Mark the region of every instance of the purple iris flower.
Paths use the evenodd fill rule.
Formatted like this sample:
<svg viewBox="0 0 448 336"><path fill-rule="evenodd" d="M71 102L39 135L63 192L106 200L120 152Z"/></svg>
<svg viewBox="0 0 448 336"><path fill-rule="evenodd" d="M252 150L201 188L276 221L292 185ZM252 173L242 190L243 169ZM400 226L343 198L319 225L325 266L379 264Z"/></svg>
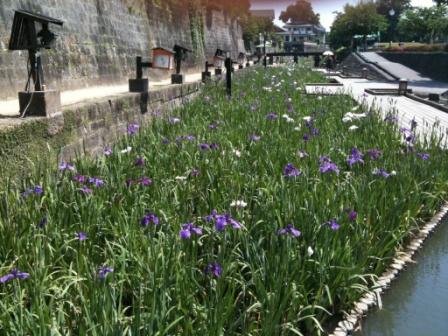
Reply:
<svg viewBox="0 0 448 336"><path fill-rule="evenodd" d="M210 149L210 145L206 143L203 143L199 145L199 148L203 151L211 150Z"/></svg>
<svg viewBox="0 0 448 336"><path fill-rule="evenodd" d="M141 222L140 222L142 226L147 226L151 223L155 224L153 225L158 225L159 223L159 218L153 213L147 213L141 220Z"/></svg>
<svg viewBox="0 0 448 336"><path fill-rule="evenodd" d="M79 241L83 241L87 239L87 234L83 232L77 232L76 234L75 232L75 236Z"/></svg>
<svg viewBox="0 0 448 336"><path fill-rule="evenodd" d="M75 181L79 183L85 183L87 180L86 176L78 174L74 176L73 179Z"/></svg>
<svg viewBox="0 0 448 336"><path fill-rule="evenodd" d="M319 135L319 131L318 129L313 127L312 129L311 127L311 133L313 136L317 136Z"/></svg>
<svg viewBox="0 0 448 336"><path fill-rule="evenodd" d="M103 153L105 156L109 156L112 155L112 149L110 147L106 146L105 148L104 146Z"/></svg>
<svg viewBox="0 0 448 336"><path fill-rule="evenodd" d="M214 123L211 124L207 127L212 130L214 130L218 128L218 125Z"/></svg>
<svg viewBox="0 0 448 336"><path fill-rule="evenodd" d="M386 116L384 120L384 121L392 123L394 123L398 122L398 117L391 114L390 114Z"/></svg>
<svg viewBox="0 0 448 336"><path fill-rule="evenodd" d="M43 188L41 186L37 185L34 188L34 193L38 195L41 195L43 192Z"/></svg>
<svg viewBox="0 0 448 336"><path fill-rule="evenodd" d="M373 171L373 175L380 176L387 178L391 176L391 174L387 172L384 168L379 168L381 169L376 169Z"/></svg>
<svg viewBox="0 0 448 336"><path fill-rule="evenodd" d="M305 142L310 140L310 136L308 134L304 134L303 137L303 139Z"/></svg>
<svg viewBox="0 0 448 336"><path fill-rule="evenodd" d="M112 273L114 270L113 268L106 266L100 266L98 270L98 276L100 280L105 280L106 277L108 273Z"/></svg>
<svg viewBox="0 0 448 336"><path fill-rule="evenodd" d="M214 209L213 209L210 215L209 215L204 218L207 222L211 222L212 220L216 219L216 217L218 214L216 210Z"/></svg>
<svg viewBox="0 0 448 336"><path fill-rule="evenodd" d="M170 143L170 140L168 138L164 137L162 140L162 144L166 145Z"/></svg>
<svg viewBox="0 0 448 336"><path fill-rule="evenodd" d="M405 141L409 143L413 143L415 140L415 135L414 135L412 130L407 128L400 128L400 130L403 134Z"/></svg>
<svg viewBox="0 0 448 336"><path fill-rule="evenodd" d="M212 263L208 264L205 270L205 272L208 276L208 274L213 275L218 278L221 277L222 273L222 269L221 265L215 262L216 263Z"/></svg>
<svg viewBox="0 0 448 336"><path fill-rule="evenodd" d="M90 194L92 193L92 189L88 188L85 184L82 188L78 189L81 192L85 194Z"/></svg>
<svg viewBox="0 0 448 336"><path fill-rule="evenodd" d="M38 226L39 229L43 229L46 226L47 222L47 218L45 215L39 222L37 226Z"/></svg>
<svg viewBox="0 0 448 336"><path fill-rule="evenodd" d="M429 160L430 156L430 154L426 153L417 153L417 156L423 160L425 161Z"/></svg>
<svg viewBox="0 0 448 336"><path fill-rule="evenodd" d="M231 217L227 214L223 215L219 215L217 216L215 226L218 231L223 231L227 225L231 225L234 229L239 229L241 228L241 224L237 221Z"/></svg>
<svg viewBox="0 0 448 336"><path fill-rule="evenodd" d="M211 214L212 215L207 216L205 220L209 222L214 220L215 222L215 226L216 230L220 232L224 230L226 226L230 225L235 229L239 229L241 228L241 224L227 214L221 215L218 214L216 210L213 210Z"/></svg>
<svg viewBox="0 0 448 336"><path fill-rule="evenodd" d="M217 143L213 143L211 144L210 145L210 149L215 150L219 149L219 145Z"/></svg>
<svg viewBox="0 0 448 336"><path fill-rule="evenodd" d="M140 124L135 123L131 123L127 128L127 133L130 135L135 135L138 131L140 126L138 125Z"/></svg>
<svg viewBox="0 0 448 336"><path fill-rule="evenodd" d="M34 193L34 194L38 195L42 195L43 193L43 188L41 186L37 185L33 188L28 188L23 192L21 194L22 197L26 197Z"/></svg>
<svg viewBox="0 0 448 336"><path fill-rule="evenodd" d="M140 167L145 165L145 159L142 157L137 157L135 161L135 166L140 166Z"/></svg>
<svg viewBox="0 0 448 336"><path fill-rule="evenodd" d="M182 225L182 229L180 232L180 238L183 239L189 239L193 233L194 235L201 236L202 234L202 230L201 228L196 226L191 223L187 223Z"/></svg>
<svg viewBox="0 0 448 336"><path fill-rule="evenodd" d="M321 173L325 173L334 172L337 174L335 175L339 175L339 171L340 173L338 166L334 163L327 157L325 156L321 156L320 158L320 162L321 164L320 169L319 169Z"/></svg>
<svg viewBox="0 0 448 336"><path fill-rule="evenodd" d="M380 150L376 149L371 149L367 151L367 154L371 160L376 160L381 156L382 152Z"/></svg>
<svg viewBox="0 0 448 336"><path fill-rule="evenodd" d="M274 120L278 118L276 117L278 117L276 113L272 112L270 113L266 116L267 121L268 120Z"/></svg>
<svg viewBox="0 0 448 336"><path fill-rule="evenodd" d="M104 185L104 180L97 178L89 178L88 181L90 184L94 184L96 187L100 187Z"/></svg>
<svg viewBox="0 0 448 336"><path fill-rule="evenodd" d="M125 183L126 183L126 187L128 188L131 187L134 183L135 182L131 179L127 179Z"/></svg>
<svg viewBox="0 0 448 336"><path fill-rule="evenodd" d="M59 170L63 171L67 170L71 171L75 171L75 169L74 165L71 164L66 162L61 162L59 166Z"/></svg>
<svg viewBox="0 0 448 336"><path fill-rule="evenodd" d="M326 223L331 229L331 230L336 231L340 228L340 223L339 225L335 219L334 219L330 220L330 221Z"/></svg>
<svg viewBox="0 0 448 336"><path fill-rule="evenodd" d="M347 162L351 168L354 164L359 163L364 164L363 155L355 146L351 151L351 154L348 159Z"/></svg>
<svg viewBox="0 0 448 336"><path fill-rule="evenodd" d="M254 134L250 136L249 140L253 142L261 141L260 140L261 138L262 137Z"/></svg>
<svg viewBox="0 0 448 336"><path fill-rule="evenodd" d="M143 177L138 180L138 183L143 186L148 186L152 184L153 183L151 179L147 177Z"/></svg>
<svg viewBox="0 0 448 336"><path fill-rule="evenodd" d="M301 175L301 171L295 167L292 163L288 163L284 168L283 171L283 175L286 177L296 177Z"/></svg>
<svg viewBox="0 0 448 336"><path fill-rule="evenodd" d="M279 229L277 232L278 235L282 235L289 234L295 237L299 237L301 234L301 232L295 228L294 228L292 224L288 224L285 228Z"/></svg>
<svg viewBox="0 0 448 336"><path fill-rule="evenodd" d="M5 283L11 280L16 279L26 279L30 277L29 273L22 272L17 269L12 269L10 273L4 276L0 277L0 283Z"/></svg>
<svg viewBox="0 0 448 336"><path fill-rule="evenodd" d="M350 221L356 221L357 217L357 212L352 210L352 211L349 212L348 216Z"/></svg>

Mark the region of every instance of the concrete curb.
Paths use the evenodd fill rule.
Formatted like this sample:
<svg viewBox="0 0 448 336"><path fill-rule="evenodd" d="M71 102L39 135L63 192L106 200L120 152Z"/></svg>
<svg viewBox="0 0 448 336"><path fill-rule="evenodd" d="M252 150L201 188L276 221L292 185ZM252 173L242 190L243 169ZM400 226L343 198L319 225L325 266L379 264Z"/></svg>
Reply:
<svg viewBox="0 0 448 336"><path fill-rule="evenodd" d="M382 307L381 295L389 286L392 281L396 279L401 271L405 268L406 264L413 263L412 256L422 247L423 243L434 230L446 217L448 213L448 203L444 203L439 212L418 231L415 238L413 238L406 248L397 252L389 267L382 273L377 282L378 286L374 286L371 292L364 294L361 299L354 303L353 307L338 324L330 336L344 336L351 335L357 328L363 318L370 308L377 306L380 308Z"/></svg>

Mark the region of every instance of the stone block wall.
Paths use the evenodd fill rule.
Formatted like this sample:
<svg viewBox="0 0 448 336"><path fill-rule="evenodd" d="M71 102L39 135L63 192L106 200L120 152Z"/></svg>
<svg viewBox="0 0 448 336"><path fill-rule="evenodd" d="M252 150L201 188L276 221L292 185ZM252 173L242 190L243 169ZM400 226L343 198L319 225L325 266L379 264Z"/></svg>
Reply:
<svg viewBox="0 0 448 336"><path fill-rule="evenodd" d="M418 72L424 77L428 77L434 80L448 82L448 53L444 52L381 52L380 55L392 62L396 62L404 65Z"/></svg>
<svg viewBox="0 0 448 336"><path fill-rule="evenodd" d="M140 55L150 57L150 50L156 46L171 48L177 43L193 50L186 62L186 70L202 69L205 59L214 54L216 47L231 51L234 57L244 49L242 30L238 22L222 12L208 11L198 6L194 0L36 0L1 0L0 13L0 99L16 98L18 90L23 90L27 77L27 52L7 51L15 9L25 9L60 19L65 22L63 28L51 27L53 31L59 35L53 50L43 50L44 73L48 87L62 90L86 87L96 85L125 83L129 77L135 77L135 56ZM161 70L151 70L149 75L153 78L168 77L168 73Z"/></svg>
<svg viewBox="0 0 448 336"><path fill-rule="evenodd" d="M6 186L9 179L19 182L26 177L31 169L40 165L44 168L50 165L56 167L57 162L64 160L68 161L78 155L88 154L95 155L102 152L106 145L112 145L126 133L127 126L131 123L137 122L141 125L150 122L153 118L167 115L171 110L184 104L196 97L200 90L202 83L196 82L182 85L174 85L154 90L149 93L129 93L74 105L65 108L62 113L50 118L39 117L20 119L0 119L0 169L2 173L0 177L0 191Z"/></svg>

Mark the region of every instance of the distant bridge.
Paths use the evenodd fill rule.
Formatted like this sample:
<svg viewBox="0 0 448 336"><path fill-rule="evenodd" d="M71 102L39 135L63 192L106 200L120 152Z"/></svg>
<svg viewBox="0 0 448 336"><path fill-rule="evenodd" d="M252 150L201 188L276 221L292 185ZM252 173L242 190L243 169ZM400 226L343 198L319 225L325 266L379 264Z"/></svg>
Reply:
<svg viewBox="0 0 448 336"><path fill-rule="evenodd" d="M266 56L269 57L285 57L289 56L294 57L301 57L318 56L322 56L325 51L302 51L298 52L275 52L267 53Z"/></svg>

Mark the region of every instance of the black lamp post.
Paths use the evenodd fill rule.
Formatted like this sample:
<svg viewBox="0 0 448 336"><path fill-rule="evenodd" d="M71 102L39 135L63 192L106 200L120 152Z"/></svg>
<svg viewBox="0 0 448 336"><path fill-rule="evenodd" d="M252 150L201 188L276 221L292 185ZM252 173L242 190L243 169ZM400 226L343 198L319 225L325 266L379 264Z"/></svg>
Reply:
<svg viewBox="0 0 448 336"><path fill-rule="evenodd" d="M231 58L230 57L230 52L227 52L226 55L225 63L226 71L226 85L227 95L230 96L232 95L232 78L233 66L233 62Z"/></svg>
<svg viewBox="0 0 448 336"><path fill-rule="evenodd" d="M60 92L56 90L47 90L45 86L41 58L41 49L51 49L56 38L55 34L49 30L49 24L63 26L63 21L46 16L18 9L15 13L9 46L9 50L28 50L29 58L29 72L25 91L19 93L19 103L21 116L27 115L44 116L50 116L60 111L61 104L60 99ZM31 78L34 83L34 91L30 90L30 83ZM41 29L38 33L39 25Z"/></svg>
<svg viewBox="0 0 448 336"><path fill-rule="evenodd" d="M173 49L174 51L174 58L176 66L176 73L172 75L171 80L172 78L172 84L183 84L184 80L184 76L180 73L181 71L181 65L182 61L186 60L187 53L192 52L192 51L186 48L179 45L175 45Z"/></svg>

